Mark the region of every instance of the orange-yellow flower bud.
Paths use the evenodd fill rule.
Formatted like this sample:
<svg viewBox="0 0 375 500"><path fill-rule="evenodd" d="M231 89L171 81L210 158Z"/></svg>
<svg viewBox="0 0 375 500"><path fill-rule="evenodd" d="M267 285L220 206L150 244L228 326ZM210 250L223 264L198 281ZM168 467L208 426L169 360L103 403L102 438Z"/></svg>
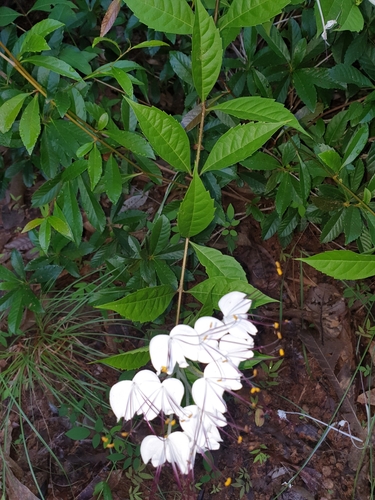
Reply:
<svg viewBox="0 0 375 500"><path fill-rule="evenodd" d="M232 479L229 477L228 477L224 484L227 488L228 487L231 485Z"/></svg>
<svg viewBox="0 0 375 500"><path fill-rule="evenodd" d="M283 349L282 348L279 350L279 354L282 358L285 354L285 353Z"/></svg>
<svg viewBox="0 0 375 500"><path fill-rule="evenodd" d="M238 437L237 443L240 444L242 443L243 439L243 438L240 434Z"/></svg>

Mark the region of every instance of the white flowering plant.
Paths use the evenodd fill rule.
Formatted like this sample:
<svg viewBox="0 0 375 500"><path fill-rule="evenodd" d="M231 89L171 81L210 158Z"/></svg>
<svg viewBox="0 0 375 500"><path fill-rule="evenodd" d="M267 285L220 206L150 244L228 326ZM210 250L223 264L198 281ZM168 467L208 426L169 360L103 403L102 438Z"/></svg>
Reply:
<svg viewBox="0 0 375 500"><path fill-rule="evenodd" d="M253 358L254 336L257 332L257 327L247 318L252 302L245 293L234 291L223 296L219 301L219 307L223 315L222 320L204 315L196 321L193 327L181 324L174 327L168 335L157 335L151 339L149 350L151 362L156 372L146 369L139 371L132 379L118 382L110 389L110 405L117 419L131 420L135 415L142 415L151 432L142 441L140 449L144 463L150 462L159 469L166 462L170 463L177 477L193 472L196 455L219 449L222 439L219 430L227 425L227 406L223 393L241 390L243 374L239 368L240 362ZM156 432L152 423L159 416L162 421L162 436ZM196 379L190 386L186 370L193 370ZM206 365L202 373L197 368L202 364ZM180 430L175 430L178 418Z"/></svg>

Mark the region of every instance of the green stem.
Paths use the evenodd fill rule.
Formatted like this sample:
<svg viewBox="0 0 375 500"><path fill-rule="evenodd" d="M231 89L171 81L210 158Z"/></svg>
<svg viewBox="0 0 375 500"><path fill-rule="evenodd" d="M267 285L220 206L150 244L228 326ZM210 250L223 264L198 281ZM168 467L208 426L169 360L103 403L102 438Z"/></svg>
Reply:
<svg viewBox="0 0 375 500"><path fill-rule="evenodd" d="M176 326L179 322L179 319L181 308L183 289L184 278L186 266L187 257L189 241L189 238L186 238L182 265L180 283L178 290L178 301L177 305L176 322Z"/></svg>

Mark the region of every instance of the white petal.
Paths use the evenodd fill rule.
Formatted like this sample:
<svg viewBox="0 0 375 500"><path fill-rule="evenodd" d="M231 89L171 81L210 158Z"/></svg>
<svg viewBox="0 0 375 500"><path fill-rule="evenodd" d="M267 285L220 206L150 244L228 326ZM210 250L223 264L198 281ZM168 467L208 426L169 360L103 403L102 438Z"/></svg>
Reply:
<svg viewBox="0 0 375 500"><path fill-rule="evenodd" d="M249 335L247 335L247 338L241 338L233 335L230 334L223 336L219 343L219 348L225 357L238 366L241 361L249 359L254 356L253 350L254 344L253 338Z"/></svg>
<svg viewBox="0 0 375 500"><path fill-rule="evenodd" d="M250 308L252 301L246 298L248 296L244 293L235 291L227 294L222 297L219 301L219 307L225 317L230 314L238 314L247 313Z"/></svg>
<svg viewBox="0 0 375 500"><path fill-rule="evenodd" d="M204 341L206 336L206 338L214 339L218 340L219 339L228 332L226 325L221 321L217 319L212 317L205 316L200 318L195 322L194 329L202 338L202 335Z"/></svg>
<svg viewBox="0 0 375 500"><path fill-rule="evenodd" d="M240 381L242 374L239 370L228 361L226 360L220 361L220 360L208 364L204 371L204 378L210 380L224 389L229 390L238 390L242 388L242 385Z"/></svg>
<svg viewBox="0 0 375 500"><path fill-rule="evenodd" d="M117 383L110 389L109 398L110 405L118 421L122 416L126 420L130 420L135 414L139 407L137 400L134 394L135 384L129 380L121 381Z"/></svg>
<svg viewBox="0 0 375 500"><path fill-rule="evenodd" d="M170 336L173 340L173 349L177 345L179 350L183 355L185 357L192 360L197 361L197 357L199 341L199 336L194 329L187 325L177 325L170 331Z"/></svg>
<svg viewBox="0 0 375 500"><path fill-rule="evenodd" d="M151 339L149 347L151 362L155 369L158 376L162 371L166 371L168 369L169 357L169 335L157 335Z"/></svg>
<svg viewBox="0 0 375 500"><path fill-rule="evenodd" d="M203 409L208 412L213 412L217 411L221 413L225 413L227 409L226 405L222 396L224 391L224 389L217 384L211 382L209 379L202 378L195 381L192 387L192 394L194 401L199 408Z"/></svg>
<svg viewBox="0 0 375 500"><path fill-rule="evenodd" d="M166 452L167 460L171 463L175 463L179 469L182 474L188 474L190 468L189 461L191 453L191 446L189 437L183 432L178 431L170 433L166 439L168 444Z"/></svg>
<svg viewBox="0 0 375 500"><path fill-rule="evenodd" d="M153 435L149 435L144 438L141 444L140 450L142 459L145 464L147 464L151 458L152 465L155 467L158 467L164 464L166 460L166 451L165 438L161 438Z"/></svg>

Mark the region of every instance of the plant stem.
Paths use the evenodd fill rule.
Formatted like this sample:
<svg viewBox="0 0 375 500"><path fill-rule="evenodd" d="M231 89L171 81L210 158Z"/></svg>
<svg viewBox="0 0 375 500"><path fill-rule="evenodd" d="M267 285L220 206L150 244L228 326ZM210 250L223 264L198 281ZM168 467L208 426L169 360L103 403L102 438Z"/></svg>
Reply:
<svg viewBox="0 0 375 500"><path fill-rule="evenodd" d="M189 238L186 238L182 265L180 283L178 290L178 300L176 318L176 325L179 323L179 319L181 307L183 289L184 277L186 266L187 257L189 241Z"/></svg>

